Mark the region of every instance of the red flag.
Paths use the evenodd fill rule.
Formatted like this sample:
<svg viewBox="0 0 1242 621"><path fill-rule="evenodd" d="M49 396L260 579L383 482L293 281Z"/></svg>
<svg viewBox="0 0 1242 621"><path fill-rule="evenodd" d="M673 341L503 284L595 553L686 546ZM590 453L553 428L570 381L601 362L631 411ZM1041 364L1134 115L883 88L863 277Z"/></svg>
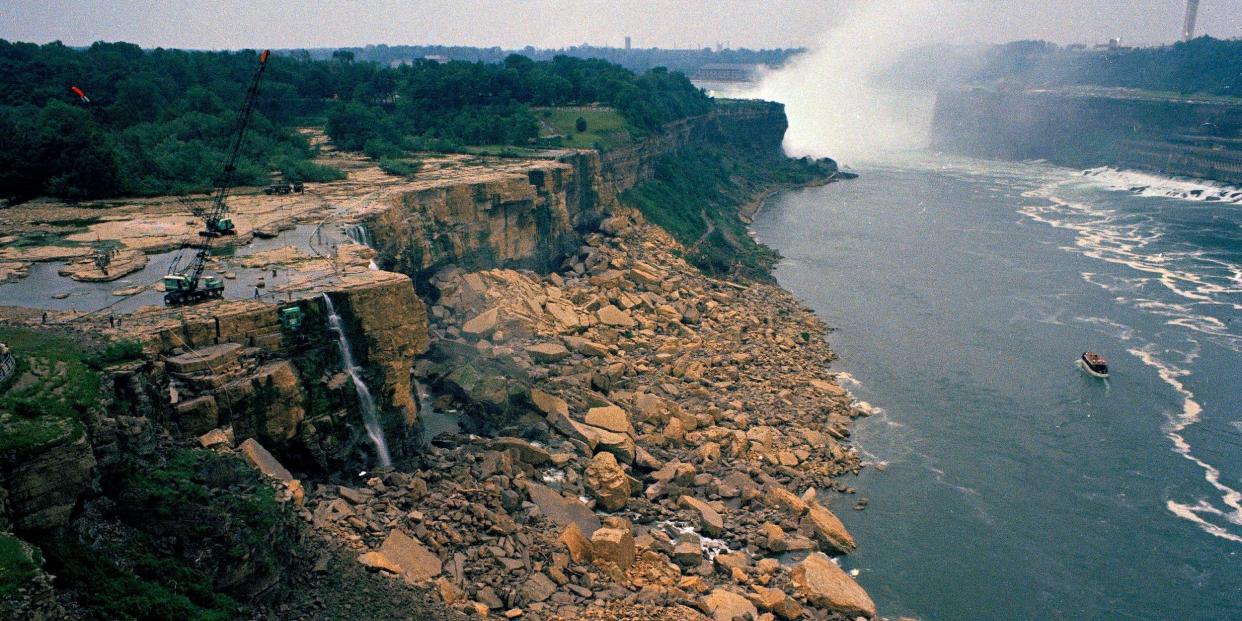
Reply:
<svg viewBox="0 0 1242 621"><path fill-rule="evenodd" d="M71 91L77 95L83 103L90 103L90 100L81 89L77 86L71 86Z"/></svg>

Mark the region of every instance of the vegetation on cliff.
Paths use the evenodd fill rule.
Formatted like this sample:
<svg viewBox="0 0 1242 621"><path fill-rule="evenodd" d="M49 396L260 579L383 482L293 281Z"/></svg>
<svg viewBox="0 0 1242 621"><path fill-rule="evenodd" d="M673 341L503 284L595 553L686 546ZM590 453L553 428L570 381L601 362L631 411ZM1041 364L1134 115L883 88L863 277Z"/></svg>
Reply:
<svg viewBox="0 0 1242 621"><path fill-rule="evenodd" d="M151 458L130 457L103 473L103 492L113 500L88 518L109 535L85 542L63 537L49 537L39 541L49 558L48 570L59 577L59 587L73 592L77 600L102 618L148 620L176 618L202 620L233 619L245 600L275 583L293 546L293 514L276 501L274 490L258 473L234 456L184 448Z"/></svg>
<svg viewBox="0 0 1242 621"><path fill-rule="evenodd" d="M639 209L649 220L665 229L687 248L687 260L708 273L719 275L729 274L761 279L770 279L769 270L778 257L774 251L756 242L748 235L745 224L739 216L756 197L776 188L809 183L826 178L837 170L833 160L790 159L778 153L762 155L740 143L723 142L716 145L683 150L657 159L653 179L640 183L622 195L622 201Z"/></svg>
<svg viewBox="0 0 1242 621"><path fill-rule="evenodd" d="M40 551L26 542L8 533L0 533L0 600L9 597L18 589L30 582L38 573L42 560Z"/></svg>
<svg viewBox="0 0 1242 621"><path fill-rule="evenodd" d="M100 383L99 375L87 363L89 352L78 342L66 335L0 325L0 342L6 343L12 350L17 362L16 370L6 385L0 387L0 455L11 453L17 456L52 444L75 440L84 432L80 417L97 402Z"/></svg>

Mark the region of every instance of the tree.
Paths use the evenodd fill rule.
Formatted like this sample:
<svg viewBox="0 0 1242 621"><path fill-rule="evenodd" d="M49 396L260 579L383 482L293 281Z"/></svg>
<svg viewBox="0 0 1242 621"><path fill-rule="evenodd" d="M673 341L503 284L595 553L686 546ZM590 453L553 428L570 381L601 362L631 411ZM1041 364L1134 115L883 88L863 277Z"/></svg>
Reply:
<svg viewBox="0 0 1242 621"><path fill-rule="evenodd" d="M582 117L578 117L575 122L575 130L581 134L587 130L588 126L586 119Z"/></svg>

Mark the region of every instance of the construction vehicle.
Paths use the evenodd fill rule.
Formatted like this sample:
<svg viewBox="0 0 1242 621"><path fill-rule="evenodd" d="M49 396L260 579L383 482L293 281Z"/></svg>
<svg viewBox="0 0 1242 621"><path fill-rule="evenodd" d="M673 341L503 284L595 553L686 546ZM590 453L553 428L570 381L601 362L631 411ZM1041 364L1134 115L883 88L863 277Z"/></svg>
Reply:
<svg viewBox="0 0 1242 621"><path fill-rule="evenodd" d="M199 234L206 237L214 237L236 233L234 223L228 216L227 197L232 184L237 162L257 99L259 88L269 55L269 50L264 50L260 57L260 61L245 95L243 106L239 109L236 126L222 177L218 183L212 205L204 218L206 228Z"/></svg>
<svg viewBox="0 0 1242 621"><path fill-rule="evenodd" d="M272 183L264 190L267 195L287 195L291 193L303 193L304 187L303 182L297 181L290 183L281 172L272 172Z"/></svg>
<svg viewBox="0 0 1242 621"><path fill-rule="evenodd" d="M270 52L265 49L260 56L259 65L248 88L243 106L239 111L237 124L222 177L218 183L210 210L194 210L195 215L203 218L206 228L199 233L204 239L199 244L187 243L182 246L182 252L173 262L163 280L165 292L164 300L166 305L173 306L198 303L210 299L223 298L224 284L220 277L203 275L214 239L222 235L236 234L235 226L228 214L226 198L231 187L237 161L256 101L260 83ZM195 250L189 263L183 270L179 268L189 249Z"/></svg>
<svg viewBox="0 0 1242 621"><path fill-rule="evenodd" d="M173 306L192 304L211 299L219 299L223 297L224 285L222 279L216 276L202 276L209 253L209 244L204 244L199 246L188 268L183 271L177 271L180 256L163 279L165 293L164 300L166 305Z"/></svg>

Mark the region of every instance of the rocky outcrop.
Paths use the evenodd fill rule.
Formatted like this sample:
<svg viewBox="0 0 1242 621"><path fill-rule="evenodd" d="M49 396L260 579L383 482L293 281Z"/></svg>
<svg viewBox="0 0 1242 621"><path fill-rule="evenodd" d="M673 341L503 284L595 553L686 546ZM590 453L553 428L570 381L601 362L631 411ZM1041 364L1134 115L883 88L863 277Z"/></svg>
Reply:
<svg viewBox="0 0 1242 621"><path fill-rule="evenodd" d="M211 303L148 319L139 335L150 355L163 358L139 383L161 385L164 395L142 394L150 402L138 413L167 423L174 433L194 438L218 426L231 426L238 441L254 437L283 457L327 469L350 459L351 448L368 452L352 386L343 374L339 343L327 327L327 313L322 296L308 295L281 306L252 300ZM370 270L339 277L328 291L343 322L354 356L376 401L392 452L400 457L416 445L418 406L410 379L412 359L428 350L427 313L407 275ZM304 317L297 329L280 323L281 309L296 306Z"/></svg>
<svg viewBox="0 0 1242 621"><path fill-rule="evenodd" d="M600 180L601 168L596 152L568 152L557 159L529 160L524 165L466 181L454 180L393 195L363 218L383 267L418 276L450 264L472 269L497 266L530 268L545 272L554 268L565 254L578 245L581 231L591 231L615 205L615 197Z"/></svg>
<svg viewBox="0 0 1242 621"><path fill-rule="evenodd" d="M1166 174L1199 177L1232 183L1242 183L1242 149L1237 140L1237 128L1242 125L1242 105L1230 98L1200 98L1111 89L975 89L938 92L931 135L934 148L975 156L1022 160L1041 158L1073 167L1117 166Z"/></svg>
<svg viewBox="0 0 1242 621"><path fill-rule="evenodd" d="M90 442L80 428L71 425L63 429L59 437L35 447L0 457L0 488L7 490L7 505L11 513L9 520L16 531L46 531L61 527L68 523L83 495L91 486L96 463Z"/></svg>

